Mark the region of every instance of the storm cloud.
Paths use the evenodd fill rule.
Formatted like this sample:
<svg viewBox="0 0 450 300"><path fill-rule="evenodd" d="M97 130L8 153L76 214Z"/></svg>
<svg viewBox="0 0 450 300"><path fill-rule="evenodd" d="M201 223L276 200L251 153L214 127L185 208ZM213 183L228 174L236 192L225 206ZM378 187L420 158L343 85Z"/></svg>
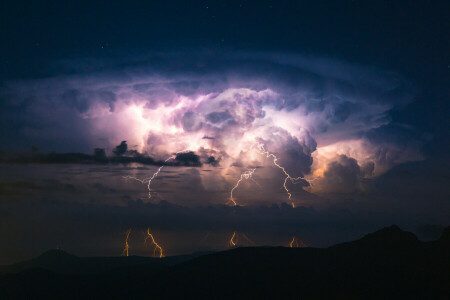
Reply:
<svg viewBox="0 0 450 300"><path fill-rule="evenodd" d="M166 159L169 154L184 150L198 152L200 148L217 154L203 158L203 163L226 168L237 176L250 166L266 166L262 172L272 172L270 162L251 153L254 143L263 143L268 151L277 155L280 161L293 176L309 176L310 180L322 173L325 177L320 180L330 187L342 176L331 164L344 154L360 168L371 166L372 170L354 178L378 176L399 163L422 159L420 148L426 137L409 138L413 129L399 129L394 140L384 128L391 125L390 111L408 104L414 97L414 90L407 80L396 74L373 68L324 58L262 53L224 53L220 57L206 52L201 54L152 54L124 64L107 64L93 61L94 71L86 73L74 62L65 65L71 73L42 79L8 82L1 88L2 116L12 123L25 117L29 122L17 124L17 139L5 142L13 148L30 146L25 143L37 144L44 150L91 152L93 148L102 147L120 157L128 151L146 153L157 161ZM176 157L181 164L201 165L200 161L186 155ZM78 143L65 143L68 138ZM126 139L129 145L125 144L116 145ZM402 139L410 141L406 147ZM16 117L20 108L21 118Z"/></svg>

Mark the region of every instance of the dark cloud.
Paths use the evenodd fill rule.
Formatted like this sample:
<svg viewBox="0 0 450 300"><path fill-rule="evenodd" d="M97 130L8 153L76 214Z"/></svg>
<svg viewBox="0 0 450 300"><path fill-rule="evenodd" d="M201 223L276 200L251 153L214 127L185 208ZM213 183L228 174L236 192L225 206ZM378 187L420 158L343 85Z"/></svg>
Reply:
<svg viewBox="0 0 450 300"><path fill-rule="evenodd" d="M361 173L363 177L368 177L372 176L374 172L375 166L374 162L367 162L361 166Z"/></svg>
<svg viewBox="0 0 450 300"><path fill-rule="evenodd" d="M302 176L309 173L313 160L311 154L316 148L316 142L306 131L302 140L299 140L284 129L277 127L272 127L267 130L267 139L259 139L259 142L265 145L265 150L276 154L279 160L281 165L285 166L286 170L295 177Z"/></svg>
<svg viewBox="0 0 450 300"><path fill-rule="evenodd" d="M222 159L225 154L215 150L207 149L206 149L202 147L198 151L199 157L200 155L201 161L205 164L210 165L214 167L218 167L219 166Z"/></svg>
<svg viewBox="0 0 450 300"><path fill-rule="evenodd" d="M106 160L106 154L105 149L99 148L95 148L94 151L94 158L97 160Z"/></svg>
<svg viewBox="0 0 450 300"><path fill-rule="evenodd" d="M233 122L234 120L232 116L228 111L223 111L225 112L213 112L206 115L206 120L214 124L218 124L223 123L227 121L229 122Z"/></svg>
<svg viewBox="0 0 450 300"><path fill-rule="evenodd" d="M54 192L72 193L77 191L77 187L73 184L69 183L65 183L55 179L47 179L36 182L31 182L23 180L19 181L15 180L4 180L0 182L0 194L4 196L20 196L27 193L44 192L50 190Z"/></svg>
<svg viewBox="0 0 450 300"><path fill-rule="evenodd" d="M424 158L420 151L427 140L430 140L431 136L420 133L412 127L410 126L399 124L388 124L368 131L364 136L372 145L375 145L373 153L374 155L374 160L378 165L383 166L392 167L393 165L409 161L420 160Z"/></svg>
<svg viewBox="0 0 450 300"><path fill-rule="evenodd" d="M176 154L175 162L178 164L185 166L197 166L197 167L202 165L200 161L200 157L193 152L183 152L185 153L180 153Z"/></svg>
<svg viewBox="0 0 450 300"><path fill-rule="evenodd" d="M215 159L215 157L214 156L210 156L205 163L208 164L209 164L215 167L219 166L220 162L220 158L219 160Z"/></svg>
<svg viewBox="0 0 450 300"><path fill-rule="evenodd" d="M112 152L117 156L120 156L126 153L128 148L126 141L122 141L121 144L115 147Z"/></svg>
<svg viewBox="0 0 450 300"><path fill-rule="evenodd" d="M29 163L52 164L105 164L109 163L116 164L125 164L136 163L146 165L155 165L160 166L164 165L173 166L181 166L200 167L202 164L199 156L192 152L178 153L176 156L174 161L166 161L156 160L153 158L134 150L126 150L127 146L125 140L114 150L115 156L107 157L104 149L98 148L94 149L94 154L90 155L81 153L52 153L48 154L36 153L5 153L0 159L0 163L14 163L18 164ZM213 165L217 165L220 160L212 160L206 163Z"/></svg>
<svg viewBox="0 0 450 300"><path fill-rule="evenodd" d="M345 122L351 115L360 110L360 108L358 104L347 101L346 100L335 97L335 99L330 99L325 102L328 103L333 103L333 104L329 109L327 112L327 118L329 122L333 124Z"/></svg>
<svg viewBox="0 0 450 300"><path fill-rule="evenodd" d="M353 192L360 187L360 181L364 174L356 160L350 157L343 155L339 155L336 160L331 162L327 165L322 178L312 183L315 185L320 185L320 189L322 192L349 193ZM369 172L373 171L373 165L368 164L365 168L366 172Z"/></svg>

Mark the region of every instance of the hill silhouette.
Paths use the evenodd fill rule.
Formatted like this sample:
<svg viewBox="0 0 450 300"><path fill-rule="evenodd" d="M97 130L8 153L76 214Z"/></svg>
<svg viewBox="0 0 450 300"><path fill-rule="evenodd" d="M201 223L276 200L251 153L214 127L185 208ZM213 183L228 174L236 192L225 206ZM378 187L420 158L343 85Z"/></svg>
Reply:
<svg viewBox="0 0 450 300"><path fill-rule="evenodd" d="M191 255L184 255L168 257L162 259L158 258L150 257L131 256L127 257L122 256L118 257L78 257L62 250L57 249L53 249L47 251L35 258L7 266L0 266L0 275L20 272L32 269L42 269L61 274L89 274L102 273L119 268L124 268L133 266L144 265L152 269L160 270L165 266L169 266L180 263L198 256L205 253L195 253Z"/></svg>
<svg viewBox="0 0 450 300"><path fill-rule="evenodd" d="M69 267L75 260L80 262L87 258L78 258L64 252L48 252L27 264L32 267L14 274L10 273L0 277L0 294L13 298L60 297L69 298L132 298L177 299L272 298L283 299L354 298L363 299L384 298L447 299L450 294L450 229L446 228L441 238L432 242L420 242L414 234L403 231L395 225L364 236L360 240L340 244L326 249L308 248L258 247L240 248L193 257L174 258L167 260L135 257L109 258L88 258L83 263L98 266L103 259L112 259L101 262L115 267L86 269L96 271L83 273ZM60 273L54 268L58 263L67 264ZM113 259L123 259L130 262L120 265Z"/></svg>
<svg viewBox="0 0 450 300"><path fill-rule="evenodd" d="M444 244L448 244L446 245L450 244L450 226L444 229L442 234L439 240L439 242L443 243Z"/></svg>

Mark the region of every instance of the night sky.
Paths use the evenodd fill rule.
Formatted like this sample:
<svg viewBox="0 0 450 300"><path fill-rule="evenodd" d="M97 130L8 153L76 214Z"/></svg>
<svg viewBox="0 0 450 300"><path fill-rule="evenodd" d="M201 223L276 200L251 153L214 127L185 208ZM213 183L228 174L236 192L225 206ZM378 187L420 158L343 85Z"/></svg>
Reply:
<svg viewBox="0 0 450 300"><path fill-rule="evenodd" d="M154 250L143 243L148 227L168 255L227 249L231 234L239 232L238 246L288 245L293 234L310 246L324 247L359 237L369 231L393 224L417 233L422 240L436 239L444 227L450 225L450 140L449 136L450 56L450 6L448 1L298 1L297 5L289 1L145 1L88 3L64 1L3 1L0 5L0 155L0 264L15 262L57 247L81 256L117 256L122 253L126 231L130 229L130 254L151 256Z"/></svg>

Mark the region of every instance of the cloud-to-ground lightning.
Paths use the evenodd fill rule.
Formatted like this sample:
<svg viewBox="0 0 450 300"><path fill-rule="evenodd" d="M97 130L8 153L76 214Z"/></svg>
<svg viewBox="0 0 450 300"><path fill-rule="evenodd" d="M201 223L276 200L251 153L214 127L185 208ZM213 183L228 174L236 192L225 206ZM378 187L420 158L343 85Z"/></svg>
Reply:
<svg viewBox="0 0 450 300"><path fill-rule="evenodd" d="M289 246L290 248L297 247L299 246L297 241L296 240L294 235L290 243L289 242Z"/></svg>
<svg viewBox="0 0 450 300"><path fill-rule="evenodd" d="M291 203L292 207L295 208L295 206L294 201L293 201L291 192L289 190L286 185L288 180L292 182L290 183L296 184L302 181L308 181L303 177L301 176L297 177L293 177L288 173L287 172L285 168L278 164L278 160L277 156L272 153L271 153L265 149L264 144L258 143L257 146L257 150L260 154L264 154L267 158L272 158L273 160L273 164L278 168L282 170L285 175L286 176L284 181L283 186L288 195L288 198Z"/></svg>
<svg viewBox="0 0 450 300"><path fill-rule="evenodd" d="M229 242L229 246L232 247L236 247L237 241L236 232L233 232L233 234L230 239ZM236 237L236 241L235 239Z"/></svg>
<svg viewBox="0 0 450 300"><path fill-rule="evenodd" d="M241 235L243 236L245 240L247 240L249 244L252 244L256 245L257 244L246 235L247 234L242 233Z"/></svg>
<svg viewBox="0 0 450 300"><path fill-rule="evenodd" d="M146 177L148 178L141 179L131 176L123 176L124 179L132 179L140 182L144 184L147 183L147 186L149 194L148 195L150 201L151 197L151 183L153 179L157 177L161 170L163 169L164 165L162 166L160 166L157 170L151 177ZM165 160L164 163L166 163L176 158L177 154L183 153L189 150L185 150L177 152Z"/></svg>
<svg viewBox="0 0 450 300"><path fill-rule="evenodd" d="M131 231L131 229L129 229L128 231L127 229L125 243L124 249L122 253L122 256L129 256L129 245L128 241Z"/></svg>
<svg viewBox="0 0 450 300"><path fill-rule="evenodd" d="M230 201L235 205L233 206L237 206L237 204L233 196L233 194L234 190L238 188L239 184L245 179L250 179L255 171L257 169L255 168L251 169L249 169L242 173L239 179L231 190L230 195ZM255 180L254 182L257 184Z"/></svg>
<svg viewBox="0 0 450 300"><path fill-rule="evenodd" d="M247 245L256 244L256 243L249 238L248 238L246 234L242 233L241 233L234 231L230 239L229 240L228 245L231 247L237 247L238 242L239 238L239 237L243 237L249 244Z"/></svg>
<svg viewBox="0 0 450 300"><path fill-rule="evenodd" d="M298 239L294 236L293 237L290 243L289 242L289 247L292 248L303 248L308 246L303 242L304 241Z"/></svg>
<svg viewBox="0 0 450 300"><path fill-rule="evenodd" d="M162 248L156 241L154 237L150 232L150 230L148 227L147 232L147 236L144 241L145 244L149 238L152 240L152 244L154 245L154 249L153 256L156 256L156 252L159 251L159 258L163 258L164 256L164 252Z"/></svg>

